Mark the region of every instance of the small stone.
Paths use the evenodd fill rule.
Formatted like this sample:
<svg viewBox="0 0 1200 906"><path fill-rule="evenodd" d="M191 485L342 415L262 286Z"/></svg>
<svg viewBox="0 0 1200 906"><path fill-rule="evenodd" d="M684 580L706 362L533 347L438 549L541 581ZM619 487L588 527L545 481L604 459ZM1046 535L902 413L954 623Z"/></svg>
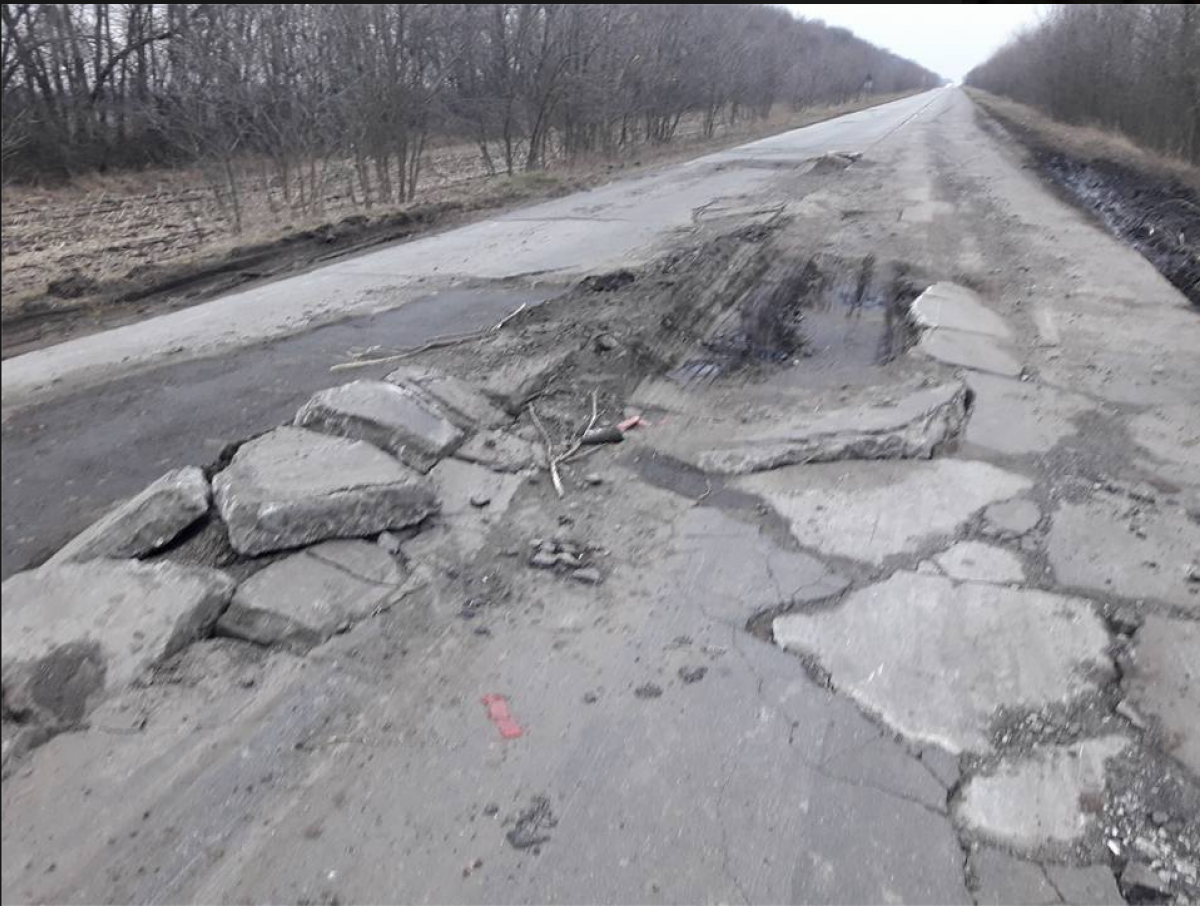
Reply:
<svg viewBox="0 0 1200 906"><path fill-rule="evenodd" d="M548 552L542 548L529 559L529 565L535 568L542 569L553 569L558 563L558 556Z"/></svg>
<svg viewBox="0 0 1200 906"><path fill-rule="evenodd" d="M603 477L596 473L589 473L583 477L585 481L588 485L597 486L603 483Z"/></svg>
<svg viewBox="0 0 1200 906"><path fill-rule="evenodd" d="M483 815L490 817L497 815L500 809L498 805L494 803L489 803L483 807Z"/></svg>
<svg viewBox="0 0 1200 906"><path fill-rule="evenodd" d="M1134 706L1127 700L1121 700L1115 708L1116 713L1126 719L1135 727L1141 730L1145 730L1147 725L1145 720Z"/></svg>
<svg viewBox="0 0 1200 906"><path fill-rule="evenodd" d="M477 493L472 495L469 499L471 506L478 508L482 508L487 506L490 504L491 500L490 496L482 493Z"/></svg>
<svg viewBox="0 0 1200 906"><path fill-rule="evenodd" d="M583 696L584 703L591 704L598 702L599 698L598 694L592 691L588 691Z"/></svg>
<svg viewBox="0 0 1200 906"><path fill-rule="evenodd" d="M605 352L614 350L619 346L619 342L615 337L610 334L602 334L597 338L595 343L596 347L599 351Z"/></svg>
<svg viewBox="0 0 1200 906"><path fill-rule="evenodd" d="M1120 877L1120 885L1126 897L1138 901L1144 900L1159 901L1171 898L1171 886L1165 882L1145 864L1131 860L1126 866Z"/></svg>
<svg viewBox="0 0 1200 906"><path fill-rule="evenodd" d="M703 679L707 672L707 666L698 666L690 667L684 666L679 669L678 674L683 683L688 684L693 684Z"/></svg>
<svg viewBox="0 0 1200 906"><path fill-rule="evenodd" d="M1162 827L1170 821L1170 816L1165 811L1157 810L1151 814L1151 820L1157 827Z"/></svg>
<svg viewBox="0 0 1200 906"><path fill-rule="evenodd" d="M661 697L663 693L662 688L653 683L646 683L637 687L634 691L635 696L641 699L651 699Z"/></svg>
<svg viewBox="0 0 1200 906"><path fill-rule="evenodd" d="M575 569L583 566L583 561L578 555L566 551L562 551L557 556L557 562L568 568Z"/></svg>
<svg viewBox="0 0 1200 906"><path fill-rule="evenodd" d="M571 574L573 579L584 584L597 585L602 581L602 576L598 569L591 567L580 568L576 570Z"/></svg>
<svg viewBox="0 0 1200 906"><path fill-rule="evenodd" d="M1196 563L1191 563L1185 567L1185 576L1187 581L1193 583L1200 583L1200 564Z"/></svg>
<svg viewBox="0 0 1200 906"><path fill-rule="evenodd" d="M388 553L394 555L400 552L401 546L400 539L394 534L390 532L381 532L376 541L382 549Z"/></svg>
<svg viewBox="0 0 1200 906"><path fill-rule="evenodd" d="M1109 622L1115 631L1119 634L1129 636L1133 635L1142 624L1143 620L1140 614L1129 608L1121 608L1114 612Z"/></svg>

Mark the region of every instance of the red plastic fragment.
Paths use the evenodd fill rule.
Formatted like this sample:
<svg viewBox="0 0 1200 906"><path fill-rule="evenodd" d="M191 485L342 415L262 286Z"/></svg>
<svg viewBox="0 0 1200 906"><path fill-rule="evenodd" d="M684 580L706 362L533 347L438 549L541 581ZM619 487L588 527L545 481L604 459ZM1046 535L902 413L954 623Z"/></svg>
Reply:
<svg viewBox="0 0 1200 906"><path fill-rule="evenodd" d="M634 415L620 422L616 426L622 433L627 432L631 429L640 425L648 427L648 423L643 419L641 415Z"/></svg>
<svg viewBox="0 0 1200 906"><path fill-rule="evenodd" d="M497 728L504 739L510 739L519 737L523 735L523 728L514 720L504 697L498 694L485 694L481 700L487 709L488 717Z"/></svg>

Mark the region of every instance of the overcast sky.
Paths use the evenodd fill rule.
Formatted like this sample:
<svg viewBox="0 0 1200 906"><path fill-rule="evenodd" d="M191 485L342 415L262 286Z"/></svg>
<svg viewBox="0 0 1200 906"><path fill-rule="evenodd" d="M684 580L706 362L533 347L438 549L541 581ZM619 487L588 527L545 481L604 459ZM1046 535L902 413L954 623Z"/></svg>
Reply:
<svg viewBox="0 0 1200 906"><path fill-rule="evenodd" d="M975 65L983 61L1019 27L1038 20L1038 4L787 4L787 8L804 17L823 20L828 24L849 28L862 38L915 61L947 78L958 81Z"/></svg>

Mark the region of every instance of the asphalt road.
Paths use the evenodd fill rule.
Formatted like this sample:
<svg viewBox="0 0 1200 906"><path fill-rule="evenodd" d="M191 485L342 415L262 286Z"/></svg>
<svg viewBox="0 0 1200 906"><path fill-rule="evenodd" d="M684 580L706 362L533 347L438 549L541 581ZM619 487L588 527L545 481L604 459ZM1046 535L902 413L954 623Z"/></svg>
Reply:
<svg viewBox="0 0 1200 906"><path fill-rule="evenodd" d="M1 786L4 902L407 902L834 903L1119 902L1114 876L1148 838L1179 877L1200 870L1197 685L1191 674L1200 590L1184 570L1200 543L1195 376L1200 370L1196 312L1145 260L1045 191L1011 146L982 129L966 96L944 90L357 259L248 293L24 357L5 367L5 566L48 549L48 533L173 466L211 459L224 441L281 421L311 388L346 378L327 371L352 345L400 345L469 325L491 323L525 297L522 281L486 282L538 270L549 285L645 257L692 234L701 213L789 202L789 250L906 263L919 276L968 284L1013 333L1004 343L1023 368L1012 378L905 356L889 373L969 382L975 401L960 443L929 460L833 462L773 470L710 495L692 472L644 467L655 442L651 429L587 461L602 479L559 499L546 480L516 477L482 509L466 502L481 472L440 488L459 508L403 544L409 565L432 580L303 657L213 638L190 646L168 673L104 701L85 730L59 735L21 762ZM526 565L531 540L565 533L598 549L599 585ZM1016 569L1005 580L928 574L969 540ZM802 659L747 626L788 607L795 632L826 624ZM859 164L819 181L777 167L835 147L868 152ZM1001 540L982 534L982 507L1018 494L1034 519ZM732 388L722 420L770 419L769 380ZM503 739L481 699L504 694L523 735ZM791 387L791 410L806 411L838 388ZM168 366L145 368L193 328L203 337ZM973 782L1001 784L984 813L968 807ZM1162 734L1147 733L1113 706L1118 701L1163 723ZM1069 742L1123 752L1088 769ZM1105 617L1146 620L1133 637L1117 638ZM472 291L449 294L454 277L471 276ZM1102 666L1123 645L1122 676ZM29 395L57 377L53 402ZM893 393L889 380L859 400Z"/></svg>
<svg viewBox="0 0 1200 906"><path fill-rule="evenodd" d="M932 92L869 109L453 230L369 253L176 312L9 359L3 364L3 540L0 553L3 577L38 563L116 502L130 496L169 468L210 462L228 442L250 436L285 420L312 392L345 378L327 370L353 346L405 347L495 322L523 300L538 300L577 276L644 261L694 227L694 213L722 203L732 204L769 184L777 167L801 162L830 149L865 151L944 94ZM449 291L486 282L506 281L498 290Z"/></svg>

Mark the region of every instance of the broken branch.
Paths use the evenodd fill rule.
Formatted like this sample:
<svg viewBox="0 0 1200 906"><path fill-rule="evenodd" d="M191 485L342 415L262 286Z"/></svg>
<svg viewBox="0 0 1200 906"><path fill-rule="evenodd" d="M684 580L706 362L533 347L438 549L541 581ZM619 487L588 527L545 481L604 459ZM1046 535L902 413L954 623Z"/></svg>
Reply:
<svg viewBox="0 0 1200 906"><path fill-rule="evenodd" d="M500 330L528 307L528 303L523 303L491 327L463 334L437 337L419 346L386 356L340 363L331 366L330 370L335 372L345 370L398 361L424 352L456 345L485 337Z"/></svg>

